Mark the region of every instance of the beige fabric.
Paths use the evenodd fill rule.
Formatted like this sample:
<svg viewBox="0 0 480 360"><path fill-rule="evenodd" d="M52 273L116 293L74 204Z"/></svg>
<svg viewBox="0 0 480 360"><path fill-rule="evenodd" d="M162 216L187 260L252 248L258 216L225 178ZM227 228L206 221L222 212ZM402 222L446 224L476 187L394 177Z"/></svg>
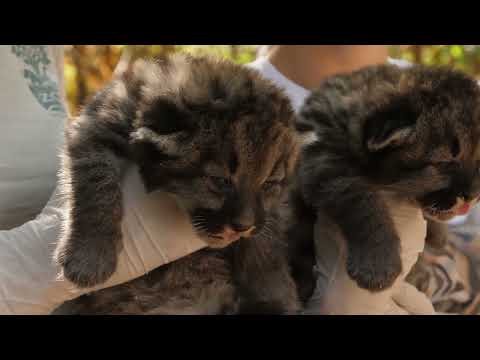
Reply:
<svg viewBox="0 0 480 360"><path fill-rule="evenodd" d="M61 197L54 195L43 211L36 219L10 231L0 231L0 314L48 314L61 303L91 290L78 290L73 284L60 280L56 280L59 269L52 265L52 256L60 230L61 219L64 214ZM186 213L178 207L175 201L166 194L158 193L147 195L141 182L136 168L131 167L127 174L124 186L125 214L122 226L124 234L124 248L120 255L119 264L116 274L105 284L98 288L112 286L138 277L155 268L200 249L206 245L194 234Z"/></svg>
<svg viewBox="0 0 480 360"><path fill-rule="evenodd" d="M324 216L317 222L315 230L317 265L318 280L315 292L307 307L305 314L356 315L381 315L434 314L434 310L432 305L425 295L412 286L406 283L404 279L417 260L419 254L423 251L426 232L426 223L420 210L407 203L398 203L391 200L389 207L396 227L401 239L401 252L403 271L392 287L381 292L373 293L359 287L348 275L345 267L347 252L345 240L337 226Z"/></svg>

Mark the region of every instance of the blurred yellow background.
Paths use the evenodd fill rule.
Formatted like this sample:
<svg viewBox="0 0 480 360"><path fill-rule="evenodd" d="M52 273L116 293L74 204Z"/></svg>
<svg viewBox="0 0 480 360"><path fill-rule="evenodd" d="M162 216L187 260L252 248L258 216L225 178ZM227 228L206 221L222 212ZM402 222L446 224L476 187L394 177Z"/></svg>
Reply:
<svg viewBox="0 0 480 360"><path fill-rule="evenodd" d="M177 51L186 51L192 53L209 53L228 58L239 63L247 63L255 59L259 45L65 45L65 83L69 109L72 115L77 115L79 109L93 93L103 86L111 77L121 57L123 61L130 61L139 57L150 57ZM480 77L480 45L410 45L406 46L390 45L390 52L392 57L429 65L449 65L462 70L478 78Z"/></svg>

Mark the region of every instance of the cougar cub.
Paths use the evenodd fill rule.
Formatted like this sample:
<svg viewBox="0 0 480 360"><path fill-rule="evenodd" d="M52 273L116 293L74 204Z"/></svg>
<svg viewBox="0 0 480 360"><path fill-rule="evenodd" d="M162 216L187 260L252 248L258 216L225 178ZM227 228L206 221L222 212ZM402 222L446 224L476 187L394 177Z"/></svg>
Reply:
<svg viewBox="0 0 480 360"><path fill-rule="evenodd" d="M303 150L299 173L299 190L295 197L295 203L303 221L303 228L311 228L317 211L327 214L341 228L348 243L347 271L360 287L375 291L390 287L402 270L399 250L399 239L381 195L385 193L417 203L428 220L446 221L457 215L466 213L477 200L480 193L479 154L480 126L480 92L476 82L462 73L444 68L429 68L417 65L403 70L392 64L365 68L350 74L334 76L323 83L307 100L300 114L300 130L315 130L317 139ZM435 225L428 230L429 237L441 236L441 227ZM303 230L305 242L311 241L311 231Z"/></svg>
<svg viewBox="0 0 480 360"><path fill-rule="evenodd" d="M141 177L148 191L162 190L174 195L190 216L193 228L211 249L204 250L161 268L147 276L123 286L105 290L89 296L91 306L83 308L87 312L115 312L114 304L127 312L142 313L149 311L164 312L168 310L204 312L207 306L199 305L206 297L211 302L227 292L232 299L239 299L244 309L279 312L294 311L297 307L296 289L290 277L281 237L279 210L295 166L298 150L298 141L294 126L294 115L287 96L253 70L223 60L183 55L176 55L159 61L138 61L121 77L99 92L67 130L63 166L63 178L69 201L69 216L56 255L65 277L79 286L87 287L104 282L115 272L118 252L121 248L122 197L120 187L124 160L132 161L138 165ZM139 300L144 296L149 297L148 304ZM105 297L113 300L105 306Z"/></svg>

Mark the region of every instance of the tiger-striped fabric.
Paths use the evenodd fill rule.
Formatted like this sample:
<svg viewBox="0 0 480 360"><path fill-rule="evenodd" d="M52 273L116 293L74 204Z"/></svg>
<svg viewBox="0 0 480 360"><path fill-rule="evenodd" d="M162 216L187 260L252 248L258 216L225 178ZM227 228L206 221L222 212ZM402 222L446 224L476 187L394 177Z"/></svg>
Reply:
<svg viewBox="0 0 480 360"><path fill-rule="evenodd" d="M452 232L445 247L438 249L427 246L424 252L406 279L430 298L437 312L449 314L480 315L480 235L473 236L468 233Z"/></svg>

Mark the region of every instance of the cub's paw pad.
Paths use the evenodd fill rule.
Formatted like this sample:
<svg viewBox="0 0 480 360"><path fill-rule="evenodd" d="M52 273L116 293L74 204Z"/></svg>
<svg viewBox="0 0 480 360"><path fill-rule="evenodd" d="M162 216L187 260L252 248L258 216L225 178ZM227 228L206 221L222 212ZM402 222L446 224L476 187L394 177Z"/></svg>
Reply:
<svg viewBox="0 0 480 360"><path fill-rule="evenodd" d="M99 248L94 246L90 249L88 247L63 246L58 249L55 255L55 262L60 265L62 269L62 276L79 287L84 288L92 287L105 282L110 278L115 271L117 266L117 252L112 244L111 248L107 247Z"/></svg>
<svg viewBox="0 0 480 360"><path fill-rule="evenodd" d="M387 256L384 252L377 254L367 251L361 255L357 253L348 256L347 263L347 271L350 277L357 282L359 287L375 292L381 291L390 288L402 271L402 266L401 259L397 251L394 251Z"/></svg>

